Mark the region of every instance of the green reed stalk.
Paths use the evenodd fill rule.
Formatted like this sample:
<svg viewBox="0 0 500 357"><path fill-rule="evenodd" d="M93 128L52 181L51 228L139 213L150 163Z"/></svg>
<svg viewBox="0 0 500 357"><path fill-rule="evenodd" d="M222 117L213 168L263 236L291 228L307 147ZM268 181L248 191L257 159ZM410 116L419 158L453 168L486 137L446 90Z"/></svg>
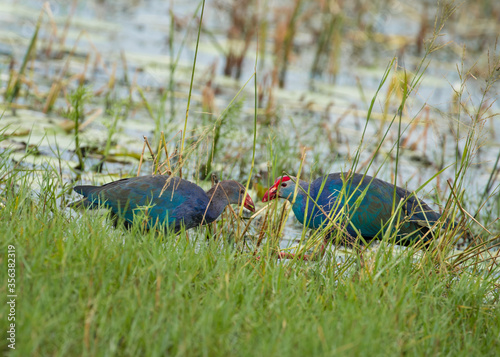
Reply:
<svg viewBox="0 0 500 357"><path fill-rule="evenodd" d="M198 28L198 32L194 57L190 83L186 113L183 132L182 131L181 147L179 155L179 165L180 169L179 173L182 178L183 155L184 151L185 139L186 132L190 106L195 71L198 52L201 31L204 11L205 5L205 0L203 0L199 24Z"/></svg>

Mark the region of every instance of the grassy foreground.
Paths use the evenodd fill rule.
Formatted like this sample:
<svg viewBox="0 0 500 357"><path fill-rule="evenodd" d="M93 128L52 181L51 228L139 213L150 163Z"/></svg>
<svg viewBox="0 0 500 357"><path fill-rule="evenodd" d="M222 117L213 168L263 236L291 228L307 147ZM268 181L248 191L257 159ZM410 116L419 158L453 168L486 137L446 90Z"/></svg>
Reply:
<svg viewBox="0 0 500 357"><path fill-rule="evenodd" d="M46 195L35 200L28 197L25 185L18 180L19 186L7 184L4 205L0 210L1 260L5 270L8 245L14 245L16 254L16 350L8 350L6 338L1 339L1 350L13 356L73 356L82 355L111 356L148 356L181 355L197 356L346 355L454 355L499 355L500 313L498 307L498 271L467 269L452 271L449 265L436 259L418 258L408 250L397 257L390 254L374 254L357 273L341 273L329 258L317 263L293 261L279 263L273 258L257 260L250 254L240 253L228 244L204 240L203 231L190 230L189 239L183 234L177 237L164 237L112 228L101 215L77 214L70 218L67 213L52 209L51 198ZM1 322L6 322L8 306L4 302L0 306ZM0 294L6 296L6 274L1 273Z"/></svg>

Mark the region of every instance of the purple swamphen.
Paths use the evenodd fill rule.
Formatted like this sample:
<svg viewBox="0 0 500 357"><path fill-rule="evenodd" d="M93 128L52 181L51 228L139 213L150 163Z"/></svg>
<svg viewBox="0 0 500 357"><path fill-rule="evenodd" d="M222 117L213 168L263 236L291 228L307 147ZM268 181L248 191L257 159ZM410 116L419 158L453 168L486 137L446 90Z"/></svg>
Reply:
<svg viewBox="0 0 500 357"><path fill-rule="evenodd" d="M341 229L345 232L343 240L351 244L358 236L358 232L365 241L382 238L383 233L392 217L393 197L395 188L395 208L403 201L399 222L395 218L393 230L398 232L394 243L407 246L421 242L424 246L430 243L432 236L429 231L437 222L442 215L435 212L424 202L409 191L368 175L334 173L314 180L311 184L302 180L298 181L301 188L297 188L297 195L292 208L295 215L299 222L312 229L325 228L329 222L337 217L349 217L348 224ZM262 201L266 202L280 197L292 201L296 186L295 182L288 175L278 178L265 194ZM326 234L321 250L322 255L332 232ZM280 258L294 257L292 254L281 253ZM339 219L336 224L337 228L343 220ZM309 192L310 200L305 192ZM361 197L360 201L356 202Z"/></svg>
<svg viewBox="0 0 500 357"><path fill-rule="evenodd" d="M178 233L183 225L187 229L215 221L220 215L228 204L243 204L246 209L255 212L255 207L251 198L245 191L245 187L236 181L228 180L219 182L206 192L199 186L181 178L165 175L150 175L123 179L100 186L77 186L73 189L85 198L69 206L81 205L93 209L101 207L111 209L113 216L123 218L125 225L130 226L134 219L134 214L141 210L147 218L147 228L149 229L156 225L166 225Z"/></svg>

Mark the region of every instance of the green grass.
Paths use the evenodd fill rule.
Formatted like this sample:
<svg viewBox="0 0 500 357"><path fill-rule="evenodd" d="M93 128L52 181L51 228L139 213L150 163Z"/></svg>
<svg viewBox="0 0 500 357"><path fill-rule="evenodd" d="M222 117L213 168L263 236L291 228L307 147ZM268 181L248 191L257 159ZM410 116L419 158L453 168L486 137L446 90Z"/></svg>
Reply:
<svg viewBox="0 0 500 357"><path fill-rule="evenodd" d="M10 355L25 356L114 355L118 356L203 355L209 356L302 355L499 355L500 313L498 309L498 269L489 275L486 270L468 269L454 272L445 261L415 257L411 251L393 255L385 248L381 254L367 256L366 266L353 274L352 268L343 273L327 258L320 263L294 262L277 262L275 258L256 260L251 254L242 253L222 241L206 241L202 231L189 231L189 241L185 235L165 236L115 229L99 214L73 214L55 209L57 204L45 192L37 199L30 198L31 174L15 181L20 185L5 189L5 206L0 210L1 254L2 267L6 267L7 244L16 246L17 345ZM0 294L6 296L6 275L1 273ZM4 322L8 306L1 303L0 314ZM6 341L3 337L0 348L7 352Z"/></svg>

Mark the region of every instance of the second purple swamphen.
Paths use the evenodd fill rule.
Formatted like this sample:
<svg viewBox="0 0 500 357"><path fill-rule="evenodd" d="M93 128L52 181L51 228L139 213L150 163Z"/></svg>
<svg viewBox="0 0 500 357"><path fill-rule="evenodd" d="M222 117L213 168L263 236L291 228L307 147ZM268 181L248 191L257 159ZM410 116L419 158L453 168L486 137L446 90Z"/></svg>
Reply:
<svg viewBox="0 0 500 357"><path fill-rule="evenodd" d="M396 208L403 199L402 213L396 228L392 229L397 232L395 243L407 246L415 244L420 241L425 247L433 238L429 230L440 219L441 215L432 210L427 204L408 191L384 181L367 175L334 173L317 179L309 183L302 180L297 180L302 189L297 188L297 195L292 209L299 222L312 229L325 228L329 222L327 215L333 219L340 213L344 217L349 216L349 224L344 227L349 244L349 238L356 239L359 233L364 240L381 239L384 231L387 227L392 215L394 189L396 189ZM278 178L265 194L262 201L266 202L278 198L283 198L292 201L296 185L289 175ZM322 255L331 234L329 231L321 248ZM284 258L294 257L290 254L282 253L279 257ZM355 202L365 193L358 206ZM309 197L316 201L317 205L309 198L305 192L309 192ZM342 223L341 218L337 224Z"/></svg>
<svg viewBox="0 0 500 357"><path fill-rule="evenodd" d="M85 197L76 203L92 209L101 207L110 209L115 217L122 218L126 226L130 226L140 209L147 218L147 229L162 225L170 227L176 233L180 231L182 226L188 229L215 221L220 215L228 204L243 204L246 209L255 212L255 206L250 196L246 193L244 185L232 180L221 181L206 192L200 187L195 184L181 178L165 175L150 175L123 179L100 186L75 186L74 190Z"/></svg>

